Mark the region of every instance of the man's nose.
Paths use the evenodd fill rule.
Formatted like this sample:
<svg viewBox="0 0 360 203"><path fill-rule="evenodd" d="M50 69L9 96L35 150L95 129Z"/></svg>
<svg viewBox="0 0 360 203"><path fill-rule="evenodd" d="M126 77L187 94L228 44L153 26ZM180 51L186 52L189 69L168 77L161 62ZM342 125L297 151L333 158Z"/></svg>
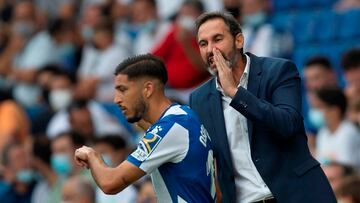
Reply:
<svg viewBox="0 0 360 203"><path fill-rule="evenodd" d="M121 97L116 94L115 94L113 103L114 102L115 104L119 104L123 102L122 101Z"/></svg>
<svg viewBox="0 0 360 203"><path fill-rule="evenodd" d="M213 46L210 42L206 48L206 51L208 54L212 53L213 47Z"/></svg>

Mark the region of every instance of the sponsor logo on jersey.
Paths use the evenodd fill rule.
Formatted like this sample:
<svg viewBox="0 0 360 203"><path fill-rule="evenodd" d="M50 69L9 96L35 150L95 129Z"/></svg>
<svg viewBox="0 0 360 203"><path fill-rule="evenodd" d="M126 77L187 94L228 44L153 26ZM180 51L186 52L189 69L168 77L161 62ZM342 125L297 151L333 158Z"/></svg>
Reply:
<svg viewBox="0 0 360 203"><path fill-rule="evenodd" d="M144 161L151 153L156 147L161 140L161 137L158 135L154 133L150 132L145 135L139 143L137 149L133 154L132 152L132 156L140 161Z"/></svg>

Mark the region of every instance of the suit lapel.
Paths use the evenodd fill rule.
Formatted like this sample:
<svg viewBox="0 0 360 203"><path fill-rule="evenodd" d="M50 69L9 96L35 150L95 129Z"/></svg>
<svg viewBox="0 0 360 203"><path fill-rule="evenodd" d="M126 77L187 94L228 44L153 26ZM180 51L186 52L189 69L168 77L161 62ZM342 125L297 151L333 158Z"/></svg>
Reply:
<svg viewBox="0 0 360 203"><path fill-rule="evenodd" d="M253 94L254 95L258 97L258 91L260 83L261 75L261 64L258 57L250 53L246 53L250 58L250 68L248 82L247 90ZM251 145L252 141L251 143L252 138L253 126L252 122L248 119L247 118L248 129L250 144Z"/></svg>
<svg viewBox="0 0 360 203"><path fill-rule="evenodd" d="M223 111L221 96L220 92L216 90L215 83L215 78L212 80L211 87L209 106L209 110L212 122L212 126L214 126L215 132L215 136L216 140L214 142L218 143L218 149L220 149L218 153L222 153L226 163L228 164L229 168L233 169L232 164L232 162L230 152L225 124L224 116Z"/></svg>

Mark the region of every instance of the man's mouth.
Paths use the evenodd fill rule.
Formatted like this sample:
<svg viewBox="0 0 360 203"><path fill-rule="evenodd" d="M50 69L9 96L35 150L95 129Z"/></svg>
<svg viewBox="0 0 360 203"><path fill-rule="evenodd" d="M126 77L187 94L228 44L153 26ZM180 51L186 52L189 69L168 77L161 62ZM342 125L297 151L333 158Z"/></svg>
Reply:
<svg viewBox="0 0 360 203"><path fill-rule="evenodd" d="M124 114L127 109L125 108L127 107L121 106L119 104L119 107L121 110L123 114Z"/></svg>
<svg viewBox="0 0 360 203"><path fill-rule="evenodd" d="M215 64L214 59L214 58L215 57L211 56L209 57L208 58L208 64L210 65L214 65Z"/></svg>

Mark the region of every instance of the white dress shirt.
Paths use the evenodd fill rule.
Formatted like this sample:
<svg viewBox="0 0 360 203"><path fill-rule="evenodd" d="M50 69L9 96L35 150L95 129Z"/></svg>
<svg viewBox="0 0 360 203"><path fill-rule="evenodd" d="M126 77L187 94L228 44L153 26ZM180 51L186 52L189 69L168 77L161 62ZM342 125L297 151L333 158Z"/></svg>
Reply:
<svg viewBox="0 0 360 203"><path fill-rule="evenodd" d="M231 98L225 95L217 79L216 81L216 89L222 93L222 101L225 124L233 165L236 189L237 202L246 203L258 201L272 197L272 194L257 170L251 158L250 145L248 132L247 119L239 112L230 106ZM238 87L242 86L243 88L247 89L248 80L250 65L250 58L246 55L247 60L244 72L241 77Z"/></svg>

